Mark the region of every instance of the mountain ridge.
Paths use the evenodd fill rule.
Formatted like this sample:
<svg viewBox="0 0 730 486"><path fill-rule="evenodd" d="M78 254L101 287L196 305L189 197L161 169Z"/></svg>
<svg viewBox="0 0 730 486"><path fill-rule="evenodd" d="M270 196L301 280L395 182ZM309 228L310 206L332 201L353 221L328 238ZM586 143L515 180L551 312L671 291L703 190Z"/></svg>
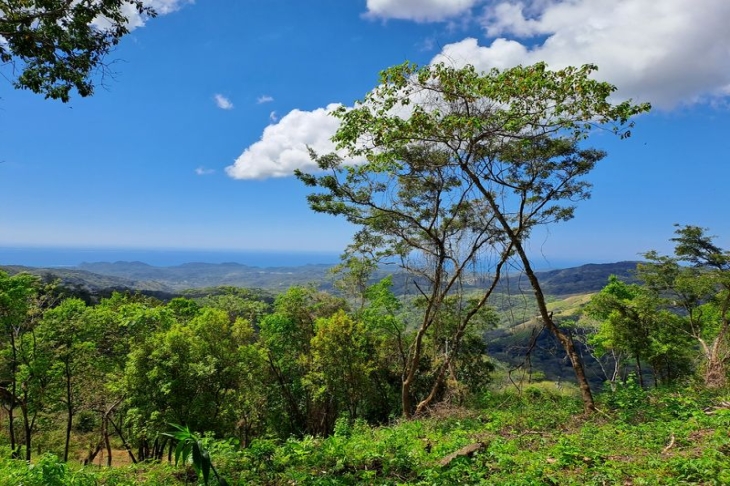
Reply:
<svg viewBox="0 0 730 486"><path fill-rule="evenodd" d="M4 270L11 274L25 272L37 275L50 280L57 278L66 286L81 289L92 294L97 294L109 289L121 290L174 293L189 289L223 286L258 288L277 291L286 289L294 285L314 284L325 290L331 289L333 279L329 272L334 265L326 264L312 264L296 266L266 267L251 266L233 262L219 263L190 262L174 266L164 267L155 266L139 261L86 262L73 267L33 267L14 265L0 266ZM608 276L613 274L626 281L635 281L634 272L638 261L624 261L612 263L591 263L574 267L537 272L543 291L551 295L568 295L599 291L607 282ZM501 290L508 292L530 292L529 283L522 274L512 274L501 285ZM389 274L394 274L395 288L407 281L402 273L388 271L381 269L373 277L377 280ZM476 288L481 287L476 279L469 287Z"/></svg>

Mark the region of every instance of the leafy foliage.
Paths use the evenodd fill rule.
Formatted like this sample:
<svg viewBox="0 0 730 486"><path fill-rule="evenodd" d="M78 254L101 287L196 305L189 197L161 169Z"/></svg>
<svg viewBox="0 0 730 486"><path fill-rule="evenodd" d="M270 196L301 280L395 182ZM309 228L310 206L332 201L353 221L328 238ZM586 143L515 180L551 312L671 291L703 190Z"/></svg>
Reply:
<svg viewBox="0 0 730 486"><path fill-rule="evenodd" d="M219 476L213 464L208 451L204 446L200 437L195 434L187 427L174 424L170 424L174 430L166 435L176 440L177 444L174 454L175 458L175 464L181 463L186 464L190 461L198 475L202 477L205 484L209 484L210 474L211 470L220 486L225 486L228 484L225 479Z"/></svg>
<svg viewBox="0 0 730 486"><path fill-rule="evenodd" d="M639 276L659 301L662 308L680 317L686 330L686 334L699 344L704 358L704 381L707 386L721 387L727 384L728 362L730 358L730 253L714 244L703 228L695 226L678 226L675 232L675 256L662 256L653 250L645 254L648 263L639 266Z"/></svg>
<svg viewBox="0 0 730 486"><path fill-rule="evenodd" d="M599 358L603 355L610 353L619 361L625 356L634 360L640 383L644 384L642 363L648 364L655 382L660 383L669 383L687 375L691 367L691 341L680 317L662 309L661 304L655 295L645 287L635 284L626 284L612 276L604 289L593 297L586 308L587 314L601 321L598 331L587 340L594 348ZM619 374L625 377L624 373L614 373L611 381L615 381ZM619 369L624 365L617 361L616 365Z"/></svg>
<svg viewBox="0 0 730 486"><path fill-rule="evenodd" d="M21 73L14 82L16 88L27 89L64 102L69 101L72 89L85 98L93 93L95 72L109 70L104 59L124 35L130 31L129 20L125 14L128 8L146 17L153 17L156 13L140 0L102 0L73 2L65 0L1 0L0 5L0 34L5 40L0 46L0 61L10 64Z"/></svg>

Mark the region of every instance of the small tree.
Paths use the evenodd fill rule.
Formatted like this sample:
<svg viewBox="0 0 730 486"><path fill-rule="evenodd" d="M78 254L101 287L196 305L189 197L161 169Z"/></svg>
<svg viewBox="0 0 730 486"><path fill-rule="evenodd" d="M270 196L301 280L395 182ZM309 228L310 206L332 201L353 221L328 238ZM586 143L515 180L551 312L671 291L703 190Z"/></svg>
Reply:
<svg viewBox="0 0 730 486"><path fill-rule="evenodd" d="M228 314L221 309L201 308L198 314L186 323L175 322L167 329L153 333L142 343L133 347L130 353L126 371L127 402L133 407L131 421L141 446L158 434L168 421L185 423L197 430L209 431L221 436L237 428L238 421L244 419L249 422L242 425L244 440L258 419L249 407L263 404L258 399L262 393L255 379L251 374L260 373L263 367L262 357L253 346L253 329L248 322L239 318L231 324ZM160 458L165 445L158 441L153 446L152 457Z"/></svg>
<svg viewBox="0 0 730 486"><path fill-rule="evenodd" d="M330 318L318 318L315 324L316 332L310 342L309 369L303 380L305 384L311 391L313 398L316 402L329 402L328 409L333 409L327 420L323 420L326 424L326 432L330 432L336 419L342 412L346 412L350 422L361 416L367 398L374 395L371 376L375 370L374 354L372 348L370 336L362 323L351 318L343 311L339 311Z"/></svg>
<svg viewBox="0 0 730 486"><path fill-rule="evenodd" d="M29 275L22 275L10 276L0 271L0 321L2 336L0 343L0 355L2 367L0 371L0 397L3 408L7 411L10 445L13 455L17 457L19 447L15 427L15 412L19 404L18 396L20 383L18 374L21 363L20 352L20 345L21 337L28 327L28 319L33 297L35 296L37 279Z"/></svg>
<svg viewBox="0 0 730 486"><path fill-rule="evenodd" d="M26 274L19 274L12 276L0 271L0 332L2 333L0 341L0 402L7 412L10 443L13 456L19 457L21 447L15 424L16 418L15 411L20 408L26 460L30 460L32 452L32 438L37 426L37 419L47 402L47 396L53 380L51 369L53 362L51 350L48 345L36 336L37 327L43 313L55 297L52 291L52 284L44 288L37 277Z"/></svg>
<svg viewBox="0 0 730 486"><path fill-rule="evenodd" d="M607 285L598 294L594 295L586 309L587 314L600 321L599 329L589 340L589 344L602 353L612 353L614 357L625 355L634 359L640 385L644 386L643 367L648 364L651 368L655 383L663 383L672 382L687 372L689 368L689 359L688 350L691 344L683 332L683 326L680 317L661 308L661 303L652 292L640 285L623 283L615 276L611 276Z"/></svg>
<svg viewBox="0 0 730 486"><path fill-rule="evenodd" d="M715 245L712 237L705 234L705 229L695 226L677 226L676 232L674 256L663 256L654 251L645 253L648 263L639 265L639 277L661 300L665 308L673 311L684 319L686 331L700 346L704 360L704 381L706 386L713 388L722 387L727 383L727 368L730 358L730 252Z"/></svg>
<svg viewBox="0 0 730 486"><path fill-rule="evenodd" d="M260 322L260 345L267 362L270 375L268 382L272 384L270 390L269 415L274 428L281 436L309 434L320 434L328 431L328 423L333 421L338 417L332 415L329 402L316 401L313 388L307 385L306 375L313 369L312 342L317 333L316 322L320 319L328 319L346 308L345 301L324 292L318 291L311 287L300 287L294 286L278 296L275 301L273 313L266 316Z"/></svg>
<svg viewBox="0 0 730 486"><path fill-rule="evenodd" d="M46 312L37 330L37 336L49 350L50 355L53 361L51 372L59 377L56 386L61 391L59 395L60 401L65 407L66 419L65 442L63 460L68 461L71 436L74 417L82 405L84 385L89 385L91 381L83 379L94 373L95 369L92 363L95 353L95 337L92 333L92 328L84 318L86 307L85 303L79 299L72 298L65 300L58 306Z"/></svg>

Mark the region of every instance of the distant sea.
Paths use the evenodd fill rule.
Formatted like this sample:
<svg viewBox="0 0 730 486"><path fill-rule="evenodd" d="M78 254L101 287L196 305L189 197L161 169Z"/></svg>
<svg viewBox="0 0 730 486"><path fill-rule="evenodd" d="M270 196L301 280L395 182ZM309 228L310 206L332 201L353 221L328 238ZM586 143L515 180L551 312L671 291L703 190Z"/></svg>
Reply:
<svg viewBox="0 0 730 486"><path fill-rule="evenodd" d="M41 247L0 247L0 265L19 265L33 267L74 267L84 263L132 261L142 262L152 266L166 267L180 265L186 263L236 263L257 267L289 267L313 264L336 264L340 262L339 253L331 252L294 252L215 250L165 249L129 249ZM533 258L533 269L543 271L580 266L587 263L611 263L619 260L599 259L591 261L562 258L548 259L541 256Z"/></svg>
<svg viewBox="0 0 730 486"><path fill-rule="evenodd" d="M18 265L34 267L72 267L84 263L128 261L126 262L138 261L154 266L174 266L186 263L237 263L250 266L267 267L300 266L310 264L335 264L339 262L339 254L330 252L279 252L170 249L108 249L104 248L86 249L80 248L0 247L0 265Z"/></svg>

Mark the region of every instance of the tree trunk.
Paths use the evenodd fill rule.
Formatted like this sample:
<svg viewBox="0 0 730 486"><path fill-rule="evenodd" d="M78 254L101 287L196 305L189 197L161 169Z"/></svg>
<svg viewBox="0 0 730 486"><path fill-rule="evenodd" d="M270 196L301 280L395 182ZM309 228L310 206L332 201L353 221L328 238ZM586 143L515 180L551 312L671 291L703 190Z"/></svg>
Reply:
<svg viewBox="0 0 730 486"><path fill-rule="evenodd" d="M720 330L713 343L707 358L707 367L705 373L705 385L709 388L721 388L727 385L727 361L729 356L727 339L730 328L730 321L728 318L728 312L730 309L730 289L726 289L727 293L722 305L721 316L722 314L722 322Z"/></svg>
<svg viewBox="0 0 730 486"><path fill-rule="evenodd" d="M538 280L533 270L523 246L521 227L516 230L512 228L500 204L496 201L493 193L487 190L478 174L474 173L465 161L460 166L469 177L488 202L497 219L519 257L528 278L533 289L542 321L548 329L560 342L571 362L581 394L586 413L591 413L596 410L591 388L586 376L581 358L577 352L572 338L564 333L552 320L552 314L548 311L545 298Z"/></svg>
<svg viewBox="0 0 730 486"><path fill-rule="evenodd" d="M595 404L589 382L585 374L583 363L573 341L572 337L563 332L552 320L552 313L548 311L545 298L538 280L532 268L529 260L520 241L516 241L518 237L509 229L510 238L513 242L522 262L526 274L532 286L538 306L541 318L552 334L559 340L571 362L581 394L586 414L596 412Z"/></svg>
<svg viewBox="0 0 730 486"><path fill-rule="evenodd" d="M584 406L585 413L592 413L596 411L595 405L590 385L584 371L584 367L579 355L576 350L575 345L571 337L563 333L549 318L550 322L548 328L558 339L563 347L571 362L579 387Z"/></svg>
<svg viewBox="0 0 730 486"><path fill-rule="evenodd" d="M642 389L644 388L643 372L640 359L637 353L636 357L637 375L638 373L639 384Z"/></svg>
<svg viewBox="0 0 730 486"><path fill-rule="evenodd" d="M27 416L27 410L23 410L24 421L25 441L25 460L30 462L32 453L31 449L32 443L31 445L32 439L32 426L31 426Z"/></svg>
<svg viewBox="0 0 730 486"><path fill-rule="evenodd" d="M727 376L725 363L717 354L713 353L707 359L704 377L704 383L707 388L716 389L721 388L727 385Z"/></svg>
<svg viewBox="0 0 730 486"><path fill-rule="evenodd" d="M108 418L109 417L105 416L103 422L103 440L106 447L107 453L107 466L110 467L112 466L112 450L110 441L109 437L108 426Z"/></svg>
<svg viewBox="0 0 730 486"><path fill-rule="evenodd" d="M412 418L412 400L410 394L410 383L406 381L403 381L401 391L401 399L404 418L408 419Z"/></svg>
<svg viewBox="0 0 730 486"><path fill-rule="evenodd" d="M14 405L12 402L9 406L8 411L9 435L11 451L11 458L15 459L19 459L19 454L16 435L14 425ZM14 397L11 399L14 400Z"/></svg>
<svg viewBox="0 0 730 486"><path fill-rule="evenodd" d="M137 460L133 452L131 447L125 438L121 430L113 420L109 417L108 419L114 428L118 435L133 464L137 464Z"/></svg>
<svg viewBox="0 0 730 486"><path fill-rule="evenodd" d="M69 451L70 447L70 441L72 425L73 417L72 410L68 411L67 421L66 432L64 452L63 459L64 462L68 462Z"/></svg>
<svg viewBox="0 0 730 486"><path fill-rule="evenodd" d="M84 465L88 465L93 464L93 462L100 451L102 446L101 443L97 443L96 447L93 449L91 449L91 445L90 443L90 448L86 458L84 459L83 463Z"/></svg>
<svg viewBox="0 0 730 486"><path fill-rule="evenodd" d="M409 355L406 364L406 372L403 377L401 396L402 400L403 414L406 419L412 418L414 413L411 392L411 388L415 380L421 357L424 337L426 332L433 321L432 313L434 307L438 307L441 303L435 304L433 300L429 302L429 306L426 311L426 315L416 335L413 345L413 353Z"/></svg>
<svg viewBox="0 0 730 486"><path fill-rule="evenodd" d="M37 411L32 418L30 412L28 409L28 405L29 399L27 390L23 386L24 390L23 400L20 403L23 420L23 426L25 435L24 439L25 445L25 460L30 462L32 454L31 445L32 447L32 433L34 428Z"/></svg>
<svg viewBox="0 0 730 486"><path fill-rule="evenodd" d="M11 330L10 335L10 341L12 352L11 375L11 386L8 410L9 434L11 449L11 457L15 459L19 459L19 445L16 437L14 423L14 409L16 408L17 396L17 350L14 330Z"/></svg>
<svg viewBox="0 0 730 486"><path fill-rule="evenodd" d="M71 434L74 413L73 409L72 396L71 375L70 366L67 360L65 364L66 392L67 418L64 453L63 461L68 462Z"/></svg>

